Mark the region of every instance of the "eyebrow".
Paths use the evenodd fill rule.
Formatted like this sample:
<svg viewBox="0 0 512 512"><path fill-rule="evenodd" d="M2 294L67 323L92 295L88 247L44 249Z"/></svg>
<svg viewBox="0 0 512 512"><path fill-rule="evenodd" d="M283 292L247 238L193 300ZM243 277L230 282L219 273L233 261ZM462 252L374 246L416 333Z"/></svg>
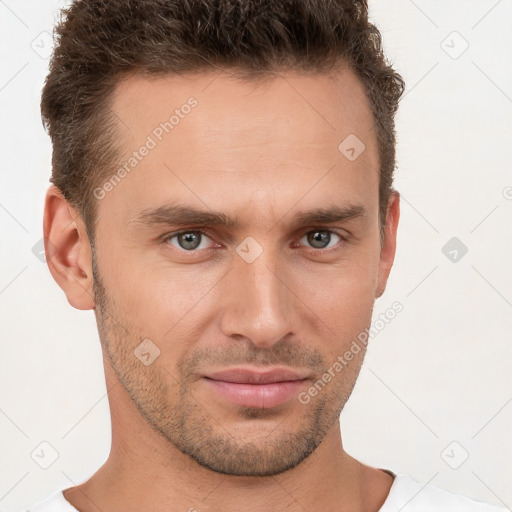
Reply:
<svg viewBox="0 0 512 512"><path fill-rule="evenodd" d="M142 210L129 222L149 226L167 225L180 226L190 226L194 225L209 226L221 226L231 229L241 228L245 227L238 216L231 217L221 212L202 210L179 204L169 204L157 208ZM300 211L294 215L292 225L325 224L346 221L367 216L367 212L363 205L358 203L340 206L334 205L327 207L304 211Z"/></svg>

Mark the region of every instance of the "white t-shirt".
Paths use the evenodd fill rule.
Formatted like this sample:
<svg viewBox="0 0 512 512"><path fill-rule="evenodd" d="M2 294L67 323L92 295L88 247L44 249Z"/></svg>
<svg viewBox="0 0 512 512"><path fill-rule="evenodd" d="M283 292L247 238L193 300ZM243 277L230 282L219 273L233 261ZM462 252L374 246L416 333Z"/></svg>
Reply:
<svg viewBox="0 0 512 512"><path fill-rule="evenodd" d="M512 512L504 508L493 506L460 495L456 495L432 485L423 485L405 474L395 474L386 469L386 471L396 476L386 500L378 512L499 512ZM64 497L62 491L58 491L44 501L36 504L25 512L78 512Z"/></svg>

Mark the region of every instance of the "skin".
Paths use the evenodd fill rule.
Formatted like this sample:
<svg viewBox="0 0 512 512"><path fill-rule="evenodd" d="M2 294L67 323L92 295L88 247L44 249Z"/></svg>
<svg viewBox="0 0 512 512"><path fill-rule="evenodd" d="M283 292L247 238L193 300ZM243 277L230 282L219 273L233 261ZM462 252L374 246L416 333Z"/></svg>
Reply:
<svg viewBox="0 0 512 512"><path fill-rule="evenodd" d="M273 365L299 370L308 375L300 390L307 390L348 349L358 333L370 326L374 300L383 294L395 255L400 195L394 190L390 196L382 246L379 237L378 200L378 156L373 117L362 85L350 69L340 68L335 74L309 75L288 71L259 82L242 81L223 71L146 79L135 75L117 85L111 106L118 119L120 164L142 145L155 128L193 95L199 103L99 202L94 255L81 218L53 185L47 192L44 223L49 269L73 308L95 311L102 348L112 423L112 448L107 462L85 483L65 490L64 497L80 511L266 511L270 510L377 511L389 493L393 478L381 470L360 463L343 450L339 415L355 384L365 354L364 348L306 405L294 397L275 407L246 407L229 402L208 385L203 374L237 364L263 370ZM240 219L240 227L208 226L197 250L187 252L172 233L202 229L195 225L145 225L134 220L140 212L172 202ZM364 206L365 215L331 223L297 225L293 220L296 212L351 203ZM348 134L356 134L367 149L353 162L337 149ZM146 367L133 353L145 338L160 350L159 356ZM235 251L250 235L264 251L250 264ZM319 229L329 240L316 250L307 233Z"/></svg>

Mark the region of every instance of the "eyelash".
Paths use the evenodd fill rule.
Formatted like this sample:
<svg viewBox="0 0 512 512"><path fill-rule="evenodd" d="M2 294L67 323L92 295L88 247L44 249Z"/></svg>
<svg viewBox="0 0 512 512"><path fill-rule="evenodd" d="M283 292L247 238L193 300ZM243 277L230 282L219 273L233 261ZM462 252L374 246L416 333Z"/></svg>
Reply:
<svg viewBox="0 0 512 512"><path fill-rule="evenodd" d="M307 247L308 251L314 254L319 254L321 253L326 254L339 249L338 245L343 242L347 242L347 236L342 234L336 230L318 227L306 231L300 236L299 240L309 233L316 231L324 231L335 235L340 238L340 242L333 247L326 249L320 249L312 247ZM185 233L199 233L213 240L213 238L207 231L200 229L186 229L175 232L169 233L162 237L162 243L167 245L167 242L171 239ZM178 249L181 253L196 255L202 251L210 251L216 248L209 248L207 249L196 249L192 250Z"/></svg>

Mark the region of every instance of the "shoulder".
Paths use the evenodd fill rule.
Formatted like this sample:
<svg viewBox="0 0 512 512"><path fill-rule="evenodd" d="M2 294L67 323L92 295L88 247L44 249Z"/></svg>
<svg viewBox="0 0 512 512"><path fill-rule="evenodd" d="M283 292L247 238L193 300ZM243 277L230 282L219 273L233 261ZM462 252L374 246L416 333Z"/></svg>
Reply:
<svg viewBox="0 0 512 512"><path fill-rule="evenodd" d="M44 500L37 503L33 505L28 509L24 512L78 512L64 497L62 490L60 490L55 492L50 496Z"/></svg>
<svg viewBox="0 0 512 512"><path fill-rule="evenodd" d="M408 476L403 474L397 474L386 500L378 512L395 512L398 510L405 512L511 512L504 508L498 507L474 500L462 495L457 495L437 487L433 485L420 483Z"/></svg>

